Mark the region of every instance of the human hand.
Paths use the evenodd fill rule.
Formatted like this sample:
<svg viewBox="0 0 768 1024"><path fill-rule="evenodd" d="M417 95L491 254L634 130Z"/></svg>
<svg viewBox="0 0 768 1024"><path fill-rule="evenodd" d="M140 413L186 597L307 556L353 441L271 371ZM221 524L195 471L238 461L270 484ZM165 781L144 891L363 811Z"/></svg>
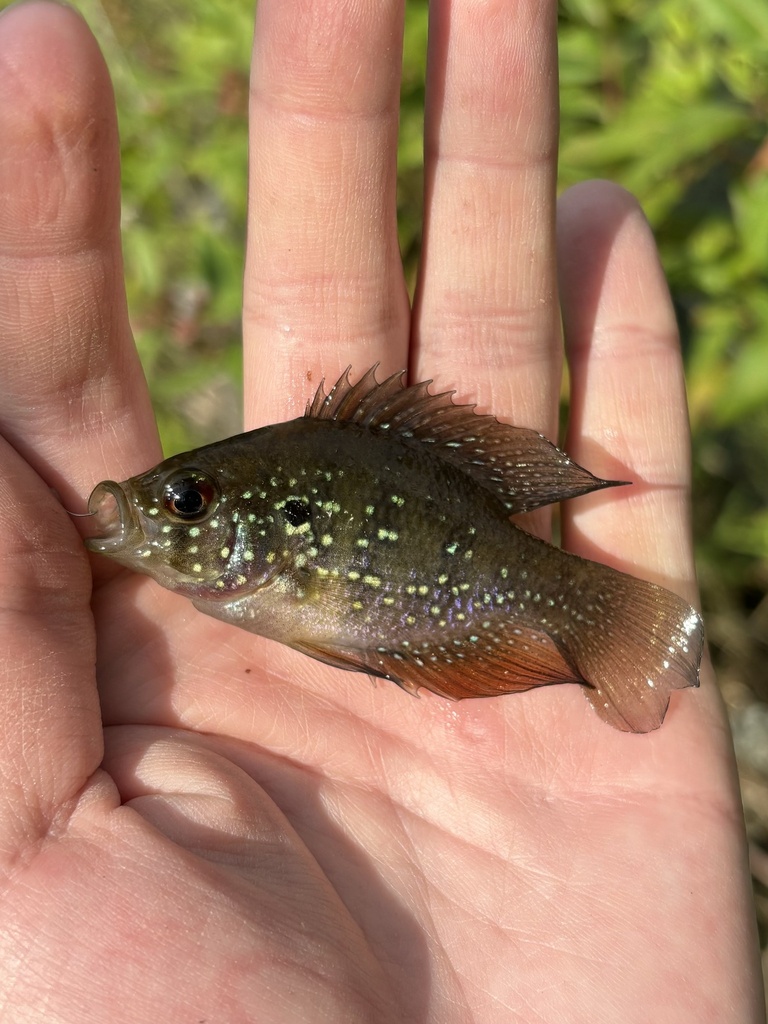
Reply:
<svg viewBox="0 0 768 1024"><path fill-rule="evenodd" d="M0 825L3 882L0 1022L226 1021L605 1022L760 1021L761 997L736 783L724 713L708 669L700 692L676 694L663 728L643 737L608 730L573 686L456 705L326 668L289 650L199 615L186 600L94 559L94 582L79 535L48 489L55 486L70 508L103 476L123 479L160 459L152 415L130 336L121 281L116 127L106 72L86 26L71 11L38 2L11 10L0 21L0 412L1 676ZM414 314L409 314L395 231L395 162L402 11L394 0L259 0L252 93L251 195L244 319L247 427L297 414L322 373L331 380L349 362L358 373L379 359L384 373L408 365L414 380L430 376L507 420L555 435L561 368L555 265L558 260L572 389L568 451L595 474L637 480L636 487L577 499L562 512L565 546L696 597L688 520L688 444L682 376L672 311L647 225L631 198L609 184L587 183L562 197L555 239L556 82L553 2L432 3L424 252Z"/></svg>

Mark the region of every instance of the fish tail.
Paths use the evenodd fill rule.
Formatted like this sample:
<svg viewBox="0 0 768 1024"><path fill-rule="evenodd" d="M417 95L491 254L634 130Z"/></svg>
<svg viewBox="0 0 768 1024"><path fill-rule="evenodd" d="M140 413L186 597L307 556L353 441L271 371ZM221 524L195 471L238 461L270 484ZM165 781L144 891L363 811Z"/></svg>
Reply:
<svg viewBox="0 0 768 1024"><path fill-rule="evenodd" d="M569 655L586 683L585 694L597 714L612 726L623 731L642 733L657 729L663 723L672 690L699 685L699 672L703 643L703 623L696 610L675 594L661 587L603 566L600 572L592 573L592 594L580 587L579 599L565 645Z"/></svg>

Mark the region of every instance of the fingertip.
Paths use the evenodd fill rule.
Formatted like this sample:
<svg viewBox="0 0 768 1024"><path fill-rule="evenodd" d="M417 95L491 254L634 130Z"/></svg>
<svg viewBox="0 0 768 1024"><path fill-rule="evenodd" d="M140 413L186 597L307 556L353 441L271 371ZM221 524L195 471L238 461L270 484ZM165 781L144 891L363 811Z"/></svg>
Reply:
<svg viewBox="0 0 768 1024"><path fill-rule="evenodd" d="M580 182L566 189L558 199L559 213L564 216L570 211L603 211L612 207L619 211L634 210L642 212L642 208L633 194L618 183L610 180L597 178Z"/></svg>
<svg viewBox="0 0 768 1024"><path fill-rule="evenodd" d="M592 273L599 260L604 259L609 248L625 222L636 216L644 217L642 210L634 196L621 186L606 180L594 179L572 186L559 196L557 206L557 233L559 266L567 284L572 275L580 272L582 277Z"/></svg>
<svg viewBox="0 0 768 1024"><path fill-rule="evenodd" d="M82 14L74 7L59 0L19 0L0 11L0 38L4 50L8 55L22 58L17 65L18 71L24 71L27 60L37 48L46 54L51 70L55 72L61 58L66 59L66 47L73 41L89 40L98 54L98 46Z"/></svg>
<svg viewBox="0 0 768 1024"><path fill-rule="evenodd" d="M0 194L13 200L0 203L0 246L14 255L60 250L63 241L67 248L76 248L106 227L113 233L117 227L119 172L116 119L110 78L97 43L81 14L69 7L43 0L26 0L5 10L0 21L0 137L4 138L0 163ZM89 174L78 173L86 162ZM109 218L104 215L109 206L113 214Z"/></svg>
<svg viewBox="0 0 768 1024"><path fill-rule="evenodd" d="M77 8L63 0L11 0L13 1L0 11L0 24L4 24L6 20L11 20L16 17L18 12L30 9L41 8L48 10L52 8L58 8L71 13L84 22L84 18L77 9Z"/></svg>
<svg viewBox="0 0 768 1024"><path fill-rule="evenodd" d="M572 230L589 233L590 225L598 229L606 222L610 224L619 224L629 216L638 215L647 224L642 208L635 196L618 183L605 179L590 179L569 187L558 197L558 230L566 232L565 239Z"/></svg>
<svg viewBox="0 0 768 1024"><path fill-rule="evenodd" d="M637 199L623 187L606 180L590 180L569 188L559 199L557 241L559 284L569 358L574 359L585 345L594 346L598 328L602 335L617 317L627 323L646 321L657 335L676 340L676 327L665 278L658 256L652 230Z"/></svg>
<svg viewBox="0 0 768 1024"><path fill-rule="evenodd" d="M595 179L575 186L562 195L558 204L558 270L566 350L571 380L570 440L583 450L590 436L600 445L613 437L621 461L609 460L587 467L602 477L622 477L627 470L645 483L681 483L687 437L685 395L677 325L667 283L650 226L637 199L618 184ZM621 437L636 439L635 444L621 442Z"/></svg>

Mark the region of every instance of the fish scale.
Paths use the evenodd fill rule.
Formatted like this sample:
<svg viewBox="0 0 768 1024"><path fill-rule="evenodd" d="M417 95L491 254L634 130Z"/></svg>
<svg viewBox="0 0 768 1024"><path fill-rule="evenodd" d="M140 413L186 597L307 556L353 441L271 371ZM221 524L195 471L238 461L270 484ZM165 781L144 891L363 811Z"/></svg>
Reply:
<svg viewBox="0 0 768 1024"><path fill-rule="evenodd" d="M302 418L256 430L170 459L123 483L103 481L88 500L100 536L88 540L88 546L188 597L204 613L278 641L334 666L385 677L414 693L422 686L449 698L492 696L559 682L579 683L596 712L617 729L645 732L662 724L672 690L697 685L703 637L701 618L687 603L667 590L555 548L513 525L510 516L618 483L598 479L536 432L506 424L454 403L450 393L432 394L426 382L404 388L402 373L377 383L374 367L353 385L347 371L327 394L321 385Z"/></svg>

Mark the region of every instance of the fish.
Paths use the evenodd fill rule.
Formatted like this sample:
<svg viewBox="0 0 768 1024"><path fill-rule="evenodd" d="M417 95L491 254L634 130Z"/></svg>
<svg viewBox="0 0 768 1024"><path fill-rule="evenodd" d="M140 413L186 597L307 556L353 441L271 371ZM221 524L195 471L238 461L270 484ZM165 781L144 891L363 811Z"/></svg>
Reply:
<svg viewBox="0 0 768 1024"><path fill-rule="evenodd" d="M264 427L172 457L124 482L101 481L87 503L98 534L85 541L88 548L189 598L200 612L286 645L334 667L388 679L414 695L422 687L451 700L498 696L551 684L578 683L598 717L623 732L646 733L662 725L673 690L698 686L703 642L703 620L694 608L669 590L552 546L512 521L522 513L623 483L595 477L537 431L505 423L454 401L455 392L431 393L429 380L407 386L404 370L378 382L375 365L352 384L349 367L327 393L322 382L300 418Z"/></svg>

